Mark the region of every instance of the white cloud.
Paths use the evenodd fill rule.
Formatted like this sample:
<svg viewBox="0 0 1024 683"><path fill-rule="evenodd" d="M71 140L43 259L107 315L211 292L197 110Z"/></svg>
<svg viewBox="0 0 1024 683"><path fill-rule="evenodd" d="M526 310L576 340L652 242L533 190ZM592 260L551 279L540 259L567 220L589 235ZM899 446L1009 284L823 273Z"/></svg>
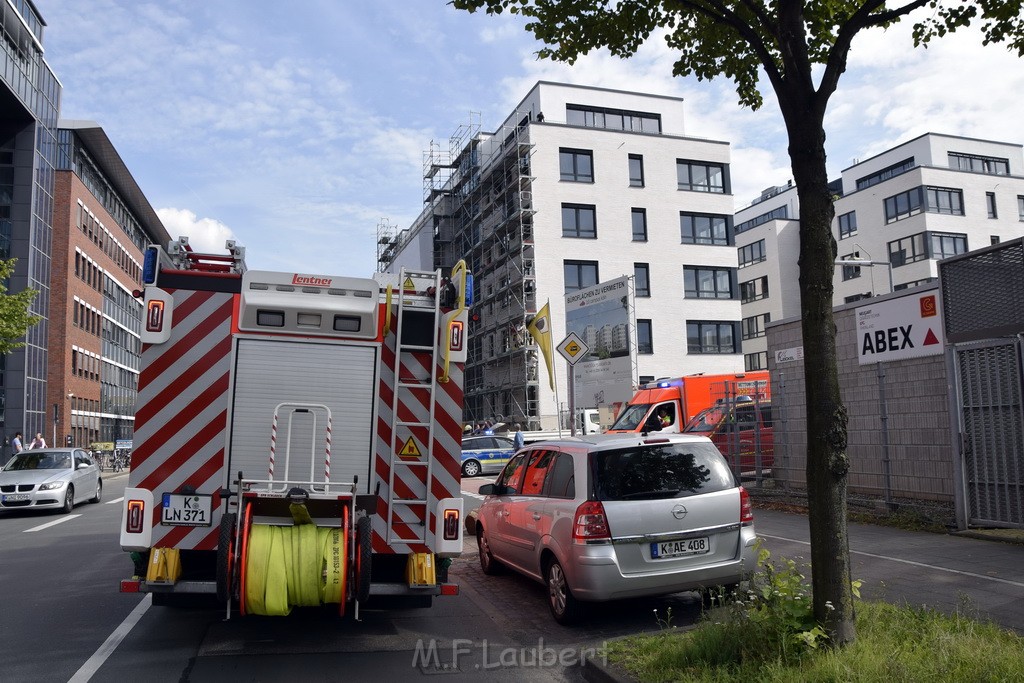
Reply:
<svg viewBox="0 0 1024 683"><path fill-rule="evenodd" d="M212 218L200 218L189 209L162 208L155 211L173 240L182 235L188 237L190 246L197 252L218 254L225 253L225 241L231 239L237 239L234 234L226 225Z"/></svg>

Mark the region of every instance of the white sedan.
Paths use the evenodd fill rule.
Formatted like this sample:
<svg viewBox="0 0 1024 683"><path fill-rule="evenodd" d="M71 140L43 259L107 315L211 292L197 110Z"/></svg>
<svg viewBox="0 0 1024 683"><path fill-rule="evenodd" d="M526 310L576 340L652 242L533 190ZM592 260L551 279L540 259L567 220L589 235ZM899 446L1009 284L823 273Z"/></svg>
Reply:
<svg viewBox="0 0 1024 683"><path fill-rule="evenodd" d="M101 499L103 483L97 466L85 450L72 448L50 448L24 451L13 456L0 471L0 510L21 509L59 509L69 514L78 502L98 503Z"/></svg>

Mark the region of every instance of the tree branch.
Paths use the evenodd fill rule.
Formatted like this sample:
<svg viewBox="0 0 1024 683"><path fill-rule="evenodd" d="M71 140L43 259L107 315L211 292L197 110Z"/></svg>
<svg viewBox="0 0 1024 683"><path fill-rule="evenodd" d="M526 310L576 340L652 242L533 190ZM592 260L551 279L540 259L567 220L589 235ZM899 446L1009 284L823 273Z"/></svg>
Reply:
<svg viewBox="0 0 1024 683"><path fill-rule="evenodd" d="M930 0L914 0L900 7L873 15L874 11L885 4L884 0L868 0L841 26L829 55L818 90L817 97L827 101L837 88L840 76L845 70L848 53L854 37L863 29L883 25L928 4Z"/></svg>
<svg viewBox="0 0 1024 683"><path fill-rule="evenodd" d="M783 79L771 54L761 37L753 28L750 23L744 21L719 0L710 0L703 2L692 0L674 0L676 4L684 8L688 8L709 18L716 22L724 24L736 30L747 42L759 59L771 83L776 90L782 86ZM765 23L765 27L773 27L769 17L758 11L751 5L758 4L752 0L743 0L744 5L751 8L756 16Z"/></svg>

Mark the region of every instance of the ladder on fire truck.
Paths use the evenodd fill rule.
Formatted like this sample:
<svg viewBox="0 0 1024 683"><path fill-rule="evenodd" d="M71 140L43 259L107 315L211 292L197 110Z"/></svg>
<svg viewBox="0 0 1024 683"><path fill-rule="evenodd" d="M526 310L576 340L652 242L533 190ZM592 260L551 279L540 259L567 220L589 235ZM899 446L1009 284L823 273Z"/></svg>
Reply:
<svg viewBox="0 0 1024 683"><path fill-rule="evenodd" d="M396 318L395 363L395 382L392 403L392 414L387 529L387 542L425 543L430 514L428 503L432 477L439 349L437 328L441 313L440 308L442 285L440 272L416 272L401 268ZM433 324L430 331L430 344L405 343L404 328L412 322L409 311L432 312ZM417 481L423 479L423 498L404 497L396 493L396 481ZM396 520L415 534L411 537L397 535L395 529ZM415 356L430 352L430 364L425 375L423 365ZM422 433L425 428L427 436L422 452L416 443L415 434ZM400 428L407 428L410 436L402 443L396 442ZM421 422L415 414L426 406L426 414ZM412 419L400 420L400 411ZM416 514L416 508L423 508L422 518Z"/></svg>

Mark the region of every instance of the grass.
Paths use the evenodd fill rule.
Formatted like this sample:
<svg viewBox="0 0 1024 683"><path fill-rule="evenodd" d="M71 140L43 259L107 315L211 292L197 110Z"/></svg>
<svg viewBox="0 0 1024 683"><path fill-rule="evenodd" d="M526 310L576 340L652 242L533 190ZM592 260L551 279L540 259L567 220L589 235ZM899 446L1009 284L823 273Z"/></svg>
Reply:
<svg viewBox="0 0 1024 683"><path fill-rule="evenodd" d="M882 602L856 602L857 639L852 645L836 650L825 647L800 648L791 633L779 639L771 631L775 625L743 615L749 608L730 604L710 610L694 628L684 631L674 628L668 620L659 619L663 632L650 636L637 636L608 643L608 660L642 682L684 681L800 683L833 682L865 683L881 681L892 683L935 681L1003 682L1024 681L1024 638L991 623L983 623L958 614L946 615L929 608L898 606Z"/></svg>

